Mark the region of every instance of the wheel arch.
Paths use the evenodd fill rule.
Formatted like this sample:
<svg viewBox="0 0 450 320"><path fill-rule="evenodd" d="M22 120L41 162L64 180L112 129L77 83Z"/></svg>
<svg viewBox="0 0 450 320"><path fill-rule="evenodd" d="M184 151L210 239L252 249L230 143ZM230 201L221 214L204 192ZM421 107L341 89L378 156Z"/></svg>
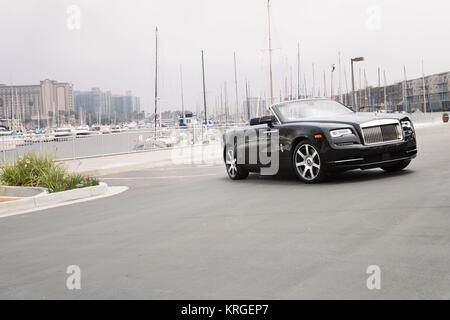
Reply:
<svg viewBox="0 0 450 320"><path fill-rule="evenodd" d="M226 154L227 146L233 145L234 147L237 143L237 136L233 134L234 135L227 135L225 138L224 136L223 154L223 159L225 162L226 158Z"/></svg>
<svg viewBox="0 0 450 320"><path fill-rule="evenodd" d="M309 137L306 135L300 135L296 137L292 140L290 151L290 158L292 158L293 153L297 145L301 142L306 141L310 141Z"/></svg>

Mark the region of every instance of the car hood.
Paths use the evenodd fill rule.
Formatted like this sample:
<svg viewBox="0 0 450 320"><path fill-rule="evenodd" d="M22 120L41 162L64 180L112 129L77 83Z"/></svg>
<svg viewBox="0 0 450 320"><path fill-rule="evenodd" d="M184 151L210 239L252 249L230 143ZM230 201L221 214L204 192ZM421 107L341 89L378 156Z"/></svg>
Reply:
<svg viewBox="0 0 450 320"><path fill-rule="evenodd" d="M408 117L407 115L401 114L375 113L363 112L353 113L322 117L314 117L306 118L300 121L290 122L288 123L302 123L306 122L310 123L312 122L327 123L340 123L356 125L362 124L366 122L374 120L389 119L395 119L400 120Z"/></svg>

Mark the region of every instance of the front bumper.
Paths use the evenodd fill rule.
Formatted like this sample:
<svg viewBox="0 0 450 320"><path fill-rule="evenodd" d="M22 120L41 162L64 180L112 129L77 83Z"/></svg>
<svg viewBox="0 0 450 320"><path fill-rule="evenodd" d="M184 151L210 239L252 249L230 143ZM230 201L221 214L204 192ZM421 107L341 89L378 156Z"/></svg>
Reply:
<svg viewBox="0 0 450 320"><path fill-rule="evenodd" d="M328 170L340 170L363 169L367 169L389 165L401 161L414 159L417 155L417 148L415 138L411 137L405 141L395 143L372 146L360 145L351 145L343 147L333 147L329 146L323 155L325 164Z"/></svg>

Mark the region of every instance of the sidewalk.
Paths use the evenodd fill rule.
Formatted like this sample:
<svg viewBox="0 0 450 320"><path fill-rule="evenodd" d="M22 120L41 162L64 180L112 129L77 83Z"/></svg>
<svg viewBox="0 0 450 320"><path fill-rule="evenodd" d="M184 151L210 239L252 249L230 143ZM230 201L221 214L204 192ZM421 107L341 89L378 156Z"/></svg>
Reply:
<svg viewBox="0 0 450 320"><path fill-rule="evenodd" d="M208 165L222 163L222 152L220 144L212 144L210 145L199 145L170 149L155 151L148 151L106 156L60 161L66 166L69 171L97 176L149 168L160 167L175 165L184 165L189 164Z"/></svg>

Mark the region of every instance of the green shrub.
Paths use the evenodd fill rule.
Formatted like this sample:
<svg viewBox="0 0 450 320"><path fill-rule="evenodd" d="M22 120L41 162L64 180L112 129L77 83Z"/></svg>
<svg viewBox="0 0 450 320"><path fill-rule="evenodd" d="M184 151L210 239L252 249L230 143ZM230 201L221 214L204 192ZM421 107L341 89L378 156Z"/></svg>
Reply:
<svg viewBox="0 0 450 320"><path fill-rule="evenodd" d="M75 173L69 173L65 167L61 163L57 163L48 155L39 155L31 152L24 155L22 158L18 157L12 162L4 163L0 168L0 183L11 186L24 186L43 187L47 188L49 193L58 192L72 189L99 185L98 179Z"/></svg>

